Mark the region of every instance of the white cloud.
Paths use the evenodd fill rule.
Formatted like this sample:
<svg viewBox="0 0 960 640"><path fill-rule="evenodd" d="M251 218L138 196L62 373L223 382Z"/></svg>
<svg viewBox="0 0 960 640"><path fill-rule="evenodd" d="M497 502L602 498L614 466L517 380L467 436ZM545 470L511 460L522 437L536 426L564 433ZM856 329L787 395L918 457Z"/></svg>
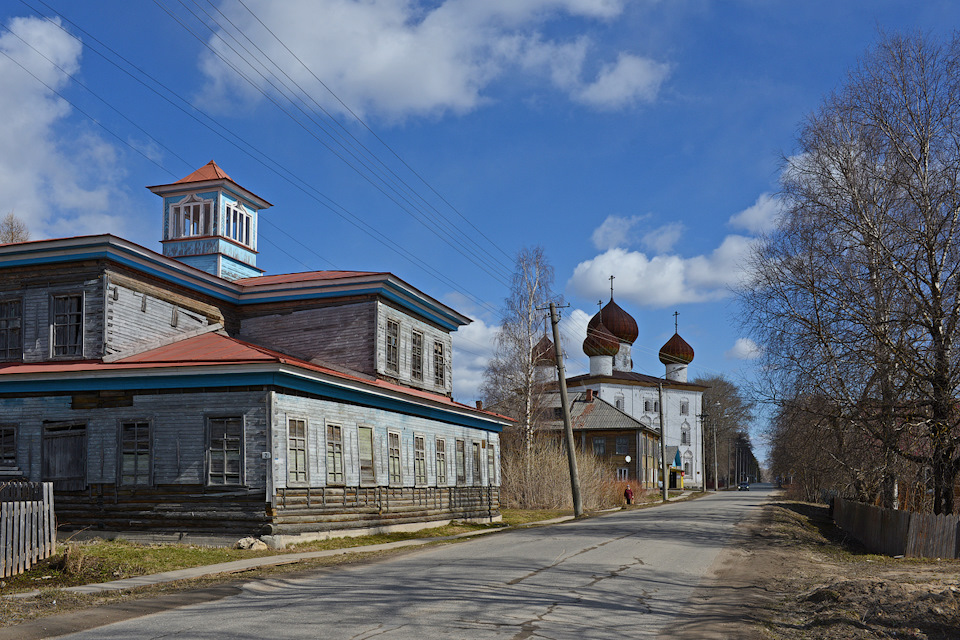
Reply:
<svg viewBox="0 0 960 640"><path fill-rule="evenodd" d="M0 146L4 151L0 156L0 214L13 212L26 222L33 238L58 237L79 234L111 232L122 235L129 222L127 217L110 213L127 209L125 196L119 185L123 172L114 147L82 126L72 126L67 120L72 108L51 90L64 88L70 80L55 65L72 74L80 69L81 44L45 19L15 18L8 22L9 31L0 37L0 87Z"/></svg>
<svg viewBox="0 0 960 640"><path fill-rule="evenodd" d="M624 0L444 0L431 3L389 0L289 0L282 2L247 0L246 5L321 79L357 112L399 119L413 115L431 115L471 111L490 99L485 93L493 81L518 71L542 77L580 103L600 109L622 108L654 99L668 72L668 65L622 51L615 62L605 65L596 59L594 42L583 34L547 41L539 30L557 18L574 18L581 25L614 19L623 12ZM270 36L240 3L227 3L222 9L239 29L256 40L265 55L283 67L297 82L330 109L344 111L274 37ZM208 106L236 109L238 97L259 101L259 93L212 53L204 52L200 65L208 81L201 94ZM209 44L265 90L275 91L216 36ZM586 62L602 65L596 78L584 79Z"/></svg>
<svg viewBox="0 0 960 640"><path fill-rule="evenodd" d="M622 217L610 215L594 231L591 237L592 242L595 248L602 251L618 247L629 247L633 242L632 230L645 216Z"/></svg>
<svg viewBox="0 0 960 640"><path fill-rule="evenodd" d="M575 294L589 298L602 297L606 294L610 275L616 275L616 293L618 298L628 300L640 307L659 308L682 303L704 302L720 300L730 295L732 287L738 284L744 276L744 263L752 247L753 239L732 235L726 237L721 245L710 254L686 258L676 255L658 255L651 257L642 252L613 248L594 258L580 263L567 284Z"/></svg>
<svg viewBox="0 0 960 640"><path fill-rule="evenodd" d="M582 349L582 344L586 337L588 322L596 312L596 310L591 313L580 309L565 309L561 317L560 326L561 339L564 352L565 370L568 377L576 376L589 371L589 362Z"/></svg>
<svg viewBox="0 0 960 640"><path fill-rule="evenodd" d="M597 108L611 110L633 105L640 102L651 102L655 99L661 85L668 75L670 68L667 64L621 52L616 63L605 65L594 82L584 87L576 96L579 101Z"/></svg>
<svg viewBox="0 0 960 640"><path fill-rule="evenodd" d="M749 338L738 338L732 348L725 352L725 358L735 360L750 360L758 358L762 355L762 348Z"/></svg>
<svg viewBox="0 0 960 640"><path fill-rule="evenodd" d="M680 222L664 225L645 234L642 240L644 247L656 253L665 253L671 251L676 243L682 236L685 230L685 226Z"/></svg>
<svg viewBox="0 0 960 640"><path fill-rule="evenodd" d="M746 209L734 215L729 219L728 224L736 228L740 228L756 234L767 232L776 228L782 215L782 204L773 194L765 193L760 195L755 203Z"/></svg>
<svg viewBox="0 0 960 640"><path fill-rule="evenodd" d="M483 381L483 374L495 351L495 341L499 326L486 324L483 320L475 320L470 324L461 328L452 334L453 346L453 369L454 399L471 404L482 397L479 391Z"/></svg>

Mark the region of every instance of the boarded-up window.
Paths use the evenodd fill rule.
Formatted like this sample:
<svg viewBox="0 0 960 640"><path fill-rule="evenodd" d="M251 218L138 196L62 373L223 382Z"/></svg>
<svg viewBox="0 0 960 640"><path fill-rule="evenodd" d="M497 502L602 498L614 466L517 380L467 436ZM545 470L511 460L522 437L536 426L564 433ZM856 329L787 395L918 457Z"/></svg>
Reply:
<svg viewBox="0 0 960 640"><path fill-rule="evenodd" d="M208 456L209 460L208 485L242 485L243 424L243 419L239 417L209 418L209 445Z"/></svg>
<svg viewBox="0 0 960 640"><path fill-rule="evenodd" d="M482 461L481 457L480 444L479 442L472 442L472 454L473 452L472 460L473 466L472 470L473 484L478 485L482 483L481 476L481 467Z"/></svg>
<svg viewBox="0 0 960 640"><path fill-rule="evenodd" d="M465 455L465 441L457 439L455 445L457 484L464 484L466 480Z"/></svg>
<svg viewBox="0 0 960 640"><path fill-rule="evenodd" d="M400 330L398 322L388 319L386 329L386 342L385 346L386 354L386 366L387 370L395 373L399 371L399 336Z"/></svg>
<svg viewBox="0 0 960 640"><path fill-rule="evenodd" d="M146 421L121 422L121 430L120 437L121 443L120 480L122 486L151 485L150 469L151 461L151 449L150 426Z"/></svg>
<svg viewBox="0 0 960 640"><path fill-rule="evenodd" d="M445 445L445 440L438 438L436 441L436 465L437 485L445 485L447 482L447 469Z"/></svg>
<svg viewBox="0 0 960 640"><path fill-rule="evenodd" d="M389 480L390 484L402 484L402 478L400 438L399 433L388 432L388 462Z"/></svg>
<svg viewBox="0 0 960 640"><path fill-rule="evenodd" d="M427 481L427 474L425 456L425 440L423 436L414 436L414 468L415 484L420 485L425 485Z"/></svg>
<svg viewBox="0 0 960 640"><path fill-rule="evenodd" d="M9 300L0 302L0 359L7 360L16 360L22 358L22 300Z"/></svg>
<svg viewBox="0 0 960 640"><path fill-rule="evenodd" d="M67 295L53 297L53 356L82 356L82 309L83 295Z"/></svg>
<svg viewBox="0 0 960 640"><path fill-rule="evenodd" d="M308 482L307 455L307 420L292 418L288 420L288 445L287 460L288 482L292 484L304 483Z"/></svg>
<svg viewBox="0 0 960 640"><path fill-rule="evenodd" d="M629 453L629 436L616 436L616 455L625 455Z"/></svg>
<svg viewBox="0 0 960 640"><path fill-rule="evenodd" d="M54 490L63 491L83 490L86 486L86 425L49 425L44 428L42 459L42 480L54 482Z"/></svg>
<svg viewBox="0 0 960 640"><path fill-rule="evenodd" d="M327 484L344 484L343 452L342 428L338 425L327 425Z"/></svg>
<svg viewBox="0 0 960 640"><path fill-rule="evenodd" d="M601 456L605 455L606 443L606 437L593 437L592 439L593 451L594 455Z"/></svg>
<svg viewBox="0 0 960 640"><path fill-rule="evenodd" d="M422 381L423 377L423 336L421 333L414 331L411 336L411 375L414 380Z"/></svg>
<svg viewBox="0 0 960 640"><path fill-rule="evenodd" d="M0 425L0 467L15 467L17 464L17 427L14 425Z"/></svg>
<svg viewBox="0 0 960 640"><path fill-rule="evenodd" d="M443 387L445 383L445 358L444 345L439 342L434 342L434 381L436 386Z"/></svg>
<svg viewBox="0 0 960 640"><path fill-rule="evenodd" d="M358 443L360 470L360 478L361 484L375 484L376 480L375 475L373 437L373 429L370 427L358 427Z"/></svg>
<svg viewBox="0 0 960 640"><path fill-rule="evenodd" d="M492 486L496 484L496 472L495 451L493 443L488 443L487 452L487 458L488 472L487 474L488 484Z"/></svg>

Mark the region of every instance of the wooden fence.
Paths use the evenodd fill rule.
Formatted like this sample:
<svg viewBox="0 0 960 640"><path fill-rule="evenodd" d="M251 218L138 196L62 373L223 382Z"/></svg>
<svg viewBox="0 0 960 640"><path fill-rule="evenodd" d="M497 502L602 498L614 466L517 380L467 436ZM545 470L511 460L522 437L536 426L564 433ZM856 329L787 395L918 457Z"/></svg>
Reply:
<svg viewBox="0 0 960 640"><path fill-rule="evenodd" d="M53 505L53 486L51 482L10 482L0 484L0 577L4 578L22 573L38 561L53 555L56 545L56 527Z"/></svg>
<svg viewBox="0 0 960 640"><path fill-rule="evenodd" d="M888 509L835 498L833 504L833 519L839 527L854 537L870 550L892 556L922 557L947 559L960 558L960 517L953 515L935 515Z"/></svg>

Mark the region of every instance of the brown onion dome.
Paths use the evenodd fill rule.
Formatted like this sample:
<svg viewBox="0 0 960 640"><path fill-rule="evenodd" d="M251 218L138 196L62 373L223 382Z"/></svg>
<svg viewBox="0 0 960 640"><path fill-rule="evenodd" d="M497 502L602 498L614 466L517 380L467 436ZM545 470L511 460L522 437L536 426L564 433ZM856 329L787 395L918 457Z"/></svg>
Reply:
<svg viewBox="0 0 960 640"><path fill-rule="evenodd" d="M598 323L594 326L588 326L587 337L583 343L583 351L588 356L614 356L619 352L620 342L618 338L610 331L606 327L603 323Z"/></svg>
<svg viewBox="0 0 960 640"><path fill-rule="evenodd" d="M638 325L634 319L611 299L591 320L588 325L588 331L601 322L618 340L633 345L639 334Z"/></svg>
<svg viewBox="0 0 960 640"><path fill-rule="evenodd" d="M554 344L545 334L533 348L531 355L532 362L536 366L556 365L556 358Z"/></svg>
<svg viewBox="0 0 960 640"><path fill-rule="evenodd" d="M689 364L694 358L694 349L676 332L659 351L659 358L661 362L666 365L671 364Z"/></svg>

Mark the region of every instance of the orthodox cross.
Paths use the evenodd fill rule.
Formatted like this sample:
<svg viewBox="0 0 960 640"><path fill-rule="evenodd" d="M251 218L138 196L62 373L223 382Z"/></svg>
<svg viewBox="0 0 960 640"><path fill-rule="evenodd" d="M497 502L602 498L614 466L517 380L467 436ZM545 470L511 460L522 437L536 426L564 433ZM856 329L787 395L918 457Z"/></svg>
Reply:
<svg viewBox="0 0 960 640"><path fill-rule="evenodd" d="M616 277L612 275L608 278L610 279L610 283L611 301L613 298L613 282L615 278Z"/></svg>
<svg viewBox="0 0 960 640"><path fill-rule="evenodd" d="M678 333L678 316L679 312L675 311L673 314L675 319L675 333Z"/></svg>

